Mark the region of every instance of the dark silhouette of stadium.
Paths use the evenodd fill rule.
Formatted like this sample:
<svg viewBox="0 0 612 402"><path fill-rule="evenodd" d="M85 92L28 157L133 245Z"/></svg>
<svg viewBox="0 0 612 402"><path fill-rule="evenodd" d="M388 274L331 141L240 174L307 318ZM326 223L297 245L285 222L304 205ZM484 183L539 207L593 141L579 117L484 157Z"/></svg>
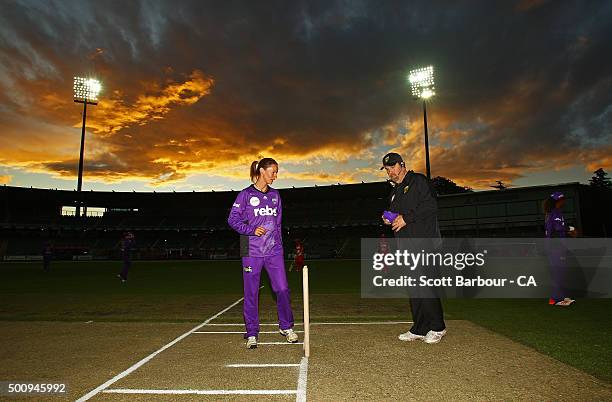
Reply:
<svg viewBox="0 0 612 402"><path fill-rule="evenodd" d="M39 189L4 186L0 188L0 257L6 260L33 259L41 255L43 246L49 240L53 245L56 259L98 259L119 258L119 243L122 232L131 231L136 236L135 259L156 259L192 258L199 259L230 259L239 257L239 238L225 223L237 191L166 193L106 192L85 192L81 194L84 207L103 212L79 218L62 212L64 207L76 205L77 192L72 191ZM591 187L575 183L559 185L513 188L501 192L495 190L439 196L439 218L442 235L448 237L543 237L543 215L540 203L553 191L562 191L567 199L565 214L567 221L585 236L607 236L612 228L612 217L596 212L605 210L612 200L595 195ZM292 245L294 239L304 239L307 258L360 258L360 238L375 238L383 234L392 235L379 217L387 205L389 186L386 182L371 183L280 189L284 209L283 224L285 244ZM292 252L292 247L285 247L286 252Z"/></svg>

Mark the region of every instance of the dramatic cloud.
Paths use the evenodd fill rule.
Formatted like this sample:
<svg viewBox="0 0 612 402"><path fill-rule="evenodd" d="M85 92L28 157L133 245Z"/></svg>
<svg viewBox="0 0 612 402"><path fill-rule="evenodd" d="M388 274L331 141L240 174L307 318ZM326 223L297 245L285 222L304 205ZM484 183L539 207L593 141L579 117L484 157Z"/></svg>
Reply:
<svg viewBox="0 0 612 402"><path fill-rule="evenodd" d="M153 120L162 119L169 113L172 107L192 105L197 102L204 96L210 93L210 89L213 83L211 79L205 78L203 73L196 70L191 75L190 79L182 83L169 83L165 88L152 88L153 93L139 95L133 105L126 105L120 90L115 91L109 98L100 103L96 111L96 118L88 125L96 134L111 135L131 126L136 125L145 125Z"/></svg>
<svg viewBox="0 0 612 402"><path fill-rule="evenodd" d="M414 170L424 170L422 104L412 99L405 75L411 66L435 65L437 94L428 105L432 174L446 176L463 185L484 187L499 179L510 182L544 171L612 169L612 48L612 4L604 1L583 2L530 1L462 3L414 1L177 2L152 0L139 2L83 1L18 1L3 4L0 16L0 165L29 172L46 172L56 177L73 178L76 174L80 136L80 105L72 102L72 76L93 74L104 83L99 105L88 107L85 170L89 181L122 182L135 179L151 186L186 185L190 177L211 178L210 186L218 188L217 179L240 180L252 159L271 155L281 162L284 180L297 183L340 183L381 179L377 167L383 154L392 149L401 152Z"/></svg>

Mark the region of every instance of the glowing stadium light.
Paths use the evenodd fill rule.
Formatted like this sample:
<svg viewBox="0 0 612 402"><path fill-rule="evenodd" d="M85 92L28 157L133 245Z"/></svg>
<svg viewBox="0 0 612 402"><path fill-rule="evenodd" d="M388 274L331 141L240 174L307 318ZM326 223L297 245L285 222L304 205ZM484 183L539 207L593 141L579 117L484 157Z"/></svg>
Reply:
<svg viewBox="0 0 612 402"><path fill-rule="evenodd" d="M412 94L415 98L428 99L435 95L434 79L433 70L433 66L428 66L428 67L411 70L409 74L408 79L411 85L412 90Z"/></svg>
<svg viewBox="0 0 612 402"><path fill-rule="evenodd" d="M431 179L430 165L427 120L426 101L434 96L435 92L433 66L429 66L422 68L414 69L409 72L408 79L411 86L412 94L415 99L423 99L424 126L425 144L426 166L426 174L428 179Z"/></svg>
<svg viewBox="0 0 612 402"><path fill-rule="evenodd" d="M76 210L75 214L77 218L81 216L81 206L82 202L80 194L82 187L83 166L84 148L86 125L87 104L97 105L98 96L102 88L101 82L93 78L77 77L75 75L73 83L74 102L79 103L83 103L83 116L82 131L80 149L78 176L77 191Z"/></svg>
<svg viewBox="0 0 612 402"><path fill-rule="evenodd" d="M436 93L429 89L425 89L427 90L423 90L421 94L421 98L425 99L429 99L430 98Z"/></svg>
<svg viewBox="0 0 612 402"><path fill-rule="evenodd" d="M75 102L86 102L92 104L97 101L99 93L101 92L102 86L98 80L91 78L78 77L74 77L74 83L73 87L74 91L74 98Z"/></svg>

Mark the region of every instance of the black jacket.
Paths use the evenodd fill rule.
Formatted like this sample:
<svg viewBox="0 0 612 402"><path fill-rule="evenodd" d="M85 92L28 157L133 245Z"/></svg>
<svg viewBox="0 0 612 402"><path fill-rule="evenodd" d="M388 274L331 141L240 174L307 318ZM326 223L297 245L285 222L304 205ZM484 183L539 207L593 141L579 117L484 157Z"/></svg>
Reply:
<svg viewBox="0 0 612 402"><path fill-rule="evenodd" d="M421 173L408 172L403 181L399 184L395 185L389 197L390 211L400 213L406 222L406 226L398 232L394 232L396 237L427 238L440 238L437 215L438 209L435 191L429 180Z"/></svg>

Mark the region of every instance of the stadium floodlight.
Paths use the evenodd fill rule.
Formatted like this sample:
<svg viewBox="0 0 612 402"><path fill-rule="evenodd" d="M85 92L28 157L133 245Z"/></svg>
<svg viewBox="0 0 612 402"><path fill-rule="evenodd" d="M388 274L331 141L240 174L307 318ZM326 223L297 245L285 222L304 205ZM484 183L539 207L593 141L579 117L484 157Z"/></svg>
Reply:
<svg viewBox="0 0 612 402"><path fill-rule="evenodd" d="M81 103L86 102L90 104L96 104L97 102L98 96L102 88L101 84L98 80L91 78L78 77L74 77L74 96L75 102Z"/></svg>
<svg viewBox="0 0 612 402"><path fill-rule="evenodd" d="M428 66L428 67L416 69L410 71L408 79L411 85L412 90L412 94L415 98L424 99L428 99L435 95L434 79L433 70L433 66Z"/></svg>
<svg viewBox="0 0 612 402"><path fill-rule="evenodd" d="M415 69L410 71L408 76L408 80L411 86L412 94L415 99L422 99L423 103L424 123L425 146L426 162L426 174L428 179L431 179L429 151L427 120L426 101L435 95L434 79L433 66L427 66L427 67Z"/></svg>
<svg viewBox="0 0 612 402"><path fill-rule="evenodd" d="M79 103L83 103L83 114L82 131L80 148L79 167L78 173L77 194L76 216L80 218L81 204L81 193L82 185L83 165L84 147L86 124L86 113L88 104L97 105L98 96L102 88L101 82L93 78L79 77L74 77L73 85L74 95L74 102Z"/></svg>

